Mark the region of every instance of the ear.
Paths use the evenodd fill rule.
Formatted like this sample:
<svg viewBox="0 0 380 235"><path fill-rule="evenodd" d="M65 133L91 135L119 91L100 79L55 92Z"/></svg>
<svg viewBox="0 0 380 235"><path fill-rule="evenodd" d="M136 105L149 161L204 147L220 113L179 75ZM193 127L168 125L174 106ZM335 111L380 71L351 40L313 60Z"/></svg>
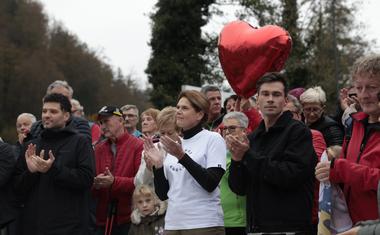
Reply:
<svg viewBox="0 0 380 235"><path fill-rule="evenodd" d="M70 113L69 112L65 112L63 113L64 117L65 123L69 120L70 116Z"/></svg>
<svg viewBox="0 0 380 235"><path fill-rule="evenodd" d="M197 117L198 122L199 121L202 120L205 114L203 111L198 112L196 113Z"/></svg>

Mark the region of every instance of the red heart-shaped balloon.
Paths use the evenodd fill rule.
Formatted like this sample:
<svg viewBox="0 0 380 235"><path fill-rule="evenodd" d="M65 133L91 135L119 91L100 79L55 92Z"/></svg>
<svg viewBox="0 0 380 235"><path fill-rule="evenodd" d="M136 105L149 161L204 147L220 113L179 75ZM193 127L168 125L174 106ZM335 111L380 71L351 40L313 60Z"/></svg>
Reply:
<svg viewBox="0 0 380 235"><path fill-rule="evenodd" d="M223 29L220 34L218 46L219 52L219 57L222 68L229 83L237 95L247 98L252 96L256 91L256 82L267 72L281 71L290 53L292 41L288 32L279 26L271 25L265 26L260 28L256 28L243 21L235 21L226 25Z"/></svg>

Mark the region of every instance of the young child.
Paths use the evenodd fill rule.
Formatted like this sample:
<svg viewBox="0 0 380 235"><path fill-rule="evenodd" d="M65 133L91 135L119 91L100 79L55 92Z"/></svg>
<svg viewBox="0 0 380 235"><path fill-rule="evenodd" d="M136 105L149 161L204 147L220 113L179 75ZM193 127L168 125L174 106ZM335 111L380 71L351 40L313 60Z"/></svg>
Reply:
<svg viewBox="0 0 380 235"><path fill-rule="evenodd" d="M137 187L136 188L133 194L133 207L134 209L131 215L131 221L132 223L130 228L129 235L163 235L164 231L164 220L166 208L158 199L155 193L152 188L144 184Z"/></svg>

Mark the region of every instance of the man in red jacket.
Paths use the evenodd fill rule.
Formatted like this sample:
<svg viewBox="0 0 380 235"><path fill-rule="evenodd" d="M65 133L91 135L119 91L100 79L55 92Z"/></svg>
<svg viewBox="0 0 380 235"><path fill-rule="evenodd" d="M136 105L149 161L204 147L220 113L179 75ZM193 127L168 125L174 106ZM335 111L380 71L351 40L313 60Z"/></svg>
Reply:
<svg viewBox="0 0 380 235"><path fill-rule="evenodd" d="M120 109L113 106L104 106L98 113L98 119L101 125L101 131L107 139L97 145L95 149L96 167L96 176L94 180L93 191L97 201L97 209L96 213L98 229L96 234L103 235L111 235L128 234L130 222L131 206L132 194L134 190L134 178L138 170L140 164L143 147L143 142L139 139L132 136L124 129L124 119Z"/></svg>
<svg viewBox="0 0 380 235"><path fill-rule="evenodd" d="M380 55L374 55L359 59L354 65L352 76L358 99L362 111L351 115L353 120L352 125L352 132L351 139L344 142L342 153L340 157L329 162L319 163L316 168L316 176L319 181L329 181L333 183L339 183L344 185L344 191L345 197L351 218L354 224L359 221L379 219L379 214L377 208L377 187L380 177L380 126L379 122L380 112L378 95L380 91Z"/></svg>

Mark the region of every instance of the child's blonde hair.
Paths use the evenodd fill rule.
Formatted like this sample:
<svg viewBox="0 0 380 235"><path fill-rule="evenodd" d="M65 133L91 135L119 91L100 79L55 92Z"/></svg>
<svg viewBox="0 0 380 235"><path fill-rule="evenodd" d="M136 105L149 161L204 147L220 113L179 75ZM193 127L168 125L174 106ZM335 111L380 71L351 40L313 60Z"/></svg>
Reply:
<svg viewBox="0 0 380 235"><path fill-rule="evenodd" d="M152 187L142 184L144 185L137 186L134 191L132 196L133 206L134 208L138 208L136 207L136 203L139 197L143 196L148 197L152 197L155 203L155 205L158 205L159 201L157 196L154 191Z"/></svg>

